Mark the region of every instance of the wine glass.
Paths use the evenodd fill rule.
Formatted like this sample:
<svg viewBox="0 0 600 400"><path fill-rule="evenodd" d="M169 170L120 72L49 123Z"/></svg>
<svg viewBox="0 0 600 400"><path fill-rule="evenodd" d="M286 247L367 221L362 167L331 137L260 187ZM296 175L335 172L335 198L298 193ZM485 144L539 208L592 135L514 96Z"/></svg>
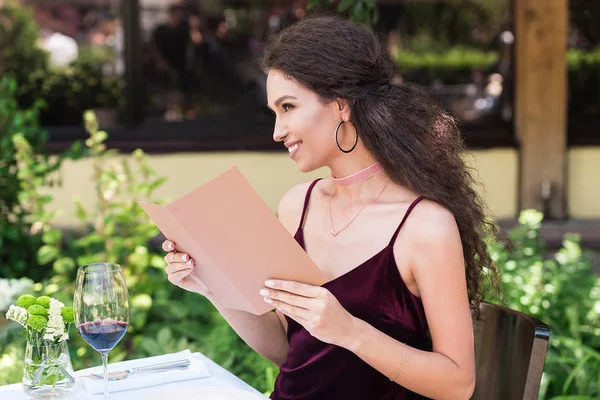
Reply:
<svg viewBox="0 0 600 400"><path fill-rule="evenodd" d="M74 305L75 323L80 334L87 343L101 354L104 374L104 400L109 399L108 386L108 373L107 368L109 352L116 346L126 333L129 320L129 305L127 285L120 265L112 263L97 263L83 266L78 269L74 297Z"/></svg>

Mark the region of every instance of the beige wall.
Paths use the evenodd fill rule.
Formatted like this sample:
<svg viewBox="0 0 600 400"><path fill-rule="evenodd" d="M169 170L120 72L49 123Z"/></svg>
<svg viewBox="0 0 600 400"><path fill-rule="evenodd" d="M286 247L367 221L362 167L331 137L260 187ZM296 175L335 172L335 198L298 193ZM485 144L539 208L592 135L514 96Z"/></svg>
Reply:
<svg viewBox="0 0 600 400"><path fill-rule="evenodd" d="M175 199L234 165L238 166L252 185L272 209L276 209L279 199L285 191L296 183L313 179L326 174L326 168L306 175L298 172L293 162L289 160L286 153L234 152L216 152L214 153L187 153L149 156L150 164L160 175L168 178L165 184L156 191L156 199ZM501 218L512 217L516 214L517 189L517 152L511 149L473 151L468 159L478 172L478 178L482 185L479 189L483 191L493 215ZM63 213L54 221L61 225L71 225L75 223L73 215L74 208L72 198L78 194L89 209L94 203L94 189L92 179L92 168L90 159L65 163L62 171L63 183L62 187L51 190L54 200L50 207L54 209L62 209Z"/></svg>
<svg viewBox="0 0 600 400"><path fill-rule="evenodd" d="M567 160L567 185L568 213L571 218L600 218L600 147L582 147L580 148L572 148L569 152Z"/></svg>

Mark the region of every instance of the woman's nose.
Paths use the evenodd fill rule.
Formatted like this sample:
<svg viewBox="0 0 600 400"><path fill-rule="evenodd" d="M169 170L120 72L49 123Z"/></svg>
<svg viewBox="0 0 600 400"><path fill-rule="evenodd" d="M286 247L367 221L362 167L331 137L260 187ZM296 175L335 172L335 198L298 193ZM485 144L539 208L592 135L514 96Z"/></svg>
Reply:
<svg viewBox="0 0 600 400"><path fill-rule="evenodd" d="M273 136L274 141L278 142L282 142L285 138L287 135L287 129L284 128L281 124L276 121L274 129Z"/></svg>

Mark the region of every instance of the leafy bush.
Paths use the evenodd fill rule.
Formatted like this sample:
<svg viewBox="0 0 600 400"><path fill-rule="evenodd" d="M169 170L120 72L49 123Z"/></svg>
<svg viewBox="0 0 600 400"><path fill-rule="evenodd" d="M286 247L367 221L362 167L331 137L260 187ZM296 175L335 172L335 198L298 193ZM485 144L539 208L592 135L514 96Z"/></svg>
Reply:
<svg viewBox="0 0 600 400"><path fill-rule="evenodd" d="M578 400L595 399L600 395L600 279L592 270L592 255L583 251L579 244L579 236L572 234L565 235L562 248L551 257L547 256L548 250L540 235L540 231L543 215L537 211L527 210L520 214L519 226L509 234L515 247L510 250L498 243L489 243L493 258L502 268L502 281L508 307L538 318L548 324L551 331L550 345L545 367L540 399L552 399L558 396L579 395Z"/></svg>
<svg viewBox="0 0 600 400"><path fill-rule="evenodd" d="M275 379L278 373L278 368L273 364L255 352L244 342L218 313L214 312L210 331L204 340L203 353L237 376L268 396L273 390Z"/></svg>
<svg viewBox="0 0 600 400"><path fill-rule="evenodd" d="M31 92L32 88L25 85L33 72L46 69L48 62L48 54L36 45L41 32L33 17L31 10L21 6L15 0L10 0L0 8L0 76L12 75L17 80L18 88L14 93L21 108L29 108L41 97Z"/></svg>
<svg viewBox="0 0 600 400"><path fill-rule="evenodd" d="M124 101L122 77L104 74L103 68L105 64L115 61L115 56L106 48L80 46L78 58L70 65L65 67L51 67L48 62L48 53L38 46L37 42L40 37L40 30L30 10L10 1L0 9L0 76L12 76L17 82L17 89L12 93L21 109L28 109L36 105L41 116L41 124L45 126L56 125L81 125L81 116L85 110L103 107L121 109Z"/></svg>
<svg viewBox="0 0 600 400"><path fill-rule="evenodd" d="M476 49L454 48L444 53L434 52L418 52L402 51L398 53L395 60L398 67L405 80L422 85L429 86L433 82L438 80L446 84L450 84L467 83L472 82L472 76L473 70L488 70L498 58L497 52L484 52Z"/></svg>
<svg viewBox="0 0 600 400"><path fill-rule="evenodd" d="M42 124L46 126L59 125L80 125L82 116L85 110L97 108L108 108L121 109L124 104L123 82L120 76L108 75L103 72L103 66L114 58L109 51L100 48L84 47L80 48L79 57L69 66L45 70L39 69L31 73L28 82L29 86L38 91L37 95L42 98L50 105L41 115Z"/></svg>
<svg viewBox="0 0 600 400"><path fill-rule="evenodd" d="M498 59L498 52L483 51L475 48L455 47L443 52L416 52L405 50L398 52L393 59L403 75L407 75L407 80L427 86L437 79L449 84L471 81L470 77L473 70L488 70ZM585 83L592 77L597 77L600 64L600 49L593 51L586 51L573 49L567 51L567 63L569 72L573 74L574 81L569 83Z"/></svg>
<svg viewBox="0 0 600 400"><path fill-rule="evenodd" d="M30 109L20 110L16 100L17 82L7 76L0 77L0 185L2 189L0 193L0 269L3 277L20 277L26 275L36 281L48 276L48 271L43 269L44 263L38 264L35 254L40 246L42 237L49 228L48 222L54 217L54 213L48 213L44 206L51 201L51 197L41 194L40 189L47 186L52 186L59 183L57 172L65 158L77 158L80 153L76 143L70 150L52 158L43 152L47 139L47 133L40 127L39 120L40 107L44 104L38 100Z"/></svg>

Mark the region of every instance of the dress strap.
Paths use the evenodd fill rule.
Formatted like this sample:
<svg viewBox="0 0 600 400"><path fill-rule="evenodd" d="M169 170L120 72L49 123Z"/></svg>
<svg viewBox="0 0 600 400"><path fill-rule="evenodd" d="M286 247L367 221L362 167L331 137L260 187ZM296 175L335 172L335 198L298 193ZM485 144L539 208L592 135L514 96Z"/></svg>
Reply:
<svg viewBox="0 0 600 400"><path fill-rule="evenodd" d="M409 215L417 204L422 200L425 198L422 196L420 196L417 198L411 203L406 212L398 227L392 237L388 246L392 246L394 243L401 229Z"/></svg>
<svg viewBox="0 0 600 400"><path fill-rule="evenodd" d="M310 184L305 197L302 214L301 217L298 228L299 230L303 228L304 223L308 206L311 193L317 182L321 180L323 178L319 178L317 179L316 179Z"/></svg>

